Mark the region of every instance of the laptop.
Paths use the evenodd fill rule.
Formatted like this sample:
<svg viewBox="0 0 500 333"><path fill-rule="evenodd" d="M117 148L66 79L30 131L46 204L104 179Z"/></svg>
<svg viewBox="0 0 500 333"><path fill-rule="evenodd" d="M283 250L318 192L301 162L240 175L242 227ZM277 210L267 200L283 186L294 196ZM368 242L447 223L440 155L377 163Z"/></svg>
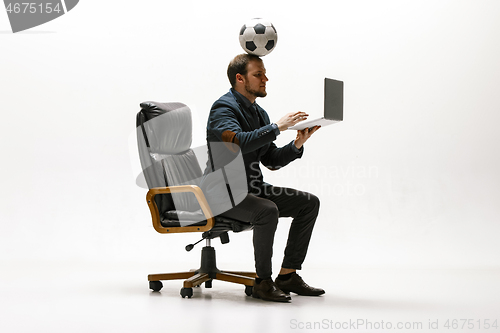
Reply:
<svg viewBox="0 0 500 333"><path fill-rule="evenodd" d="M315 126L322 126L322 127L336 123L343 120L343 81L334 80L334 79L325 78L324 89L324 116L320 118L312 120L306 120L288 128L294 130L302 130L306 128L311 128Z"/></svg>

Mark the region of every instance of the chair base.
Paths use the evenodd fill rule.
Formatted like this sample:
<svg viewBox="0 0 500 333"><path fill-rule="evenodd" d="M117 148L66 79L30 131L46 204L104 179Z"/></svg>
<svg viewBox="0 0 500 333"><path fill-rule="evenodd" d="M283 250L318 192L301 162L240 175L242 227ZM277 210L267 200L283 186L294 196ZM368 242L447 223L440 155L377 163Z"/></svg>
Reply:
<svg viewBox="0 0 500 333"><path fill-rule="evenodd" d="M211 283L213 279L246 285L245 293L251 296L251 289L254 284L256 273L252 272L228 271L219 270L216 266L215 248L206 245L202 250L201 262L201 266L199 269L186 272L155 274L148 275L148 281L150 281L150 288L155 291L159 291L161 289L162 285L160 281L165 280L169 280L184 279L184 288L181 289L181 296L190 298L192 295L192 288L201 285L203 282L207 288L211 288Z"/></svg>

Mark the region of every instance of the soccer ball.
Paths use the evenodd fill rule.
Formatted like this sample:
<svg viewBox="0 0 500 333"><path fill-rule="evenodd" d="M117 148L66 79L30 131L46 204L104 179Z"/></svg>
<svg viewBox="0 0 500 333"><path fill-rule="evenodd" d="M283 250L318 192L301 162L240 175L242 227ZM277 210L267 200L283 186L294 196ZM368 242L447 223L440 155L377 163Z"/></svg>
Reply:
<svg viewBox="0 0 500 333"><path fill-rule="evenodd" d="M255 18L243 25L240 31L239 40L241 47L248 53L260 56L264 56L270 53L275 47L277 43L277 33L275 28L270 21L259 18Z"/></svg>

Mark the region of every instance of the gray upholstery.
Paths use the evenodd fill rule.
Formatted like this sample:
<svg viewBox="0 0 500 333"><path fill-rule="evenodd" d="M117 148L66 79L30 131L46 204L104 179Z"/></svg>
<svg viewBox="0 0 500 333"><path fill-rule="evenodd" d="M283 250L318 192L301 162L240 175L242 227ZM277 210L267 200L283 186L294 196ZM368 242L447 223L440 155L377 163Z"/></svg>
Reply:
<svg viewBox="0 0 500 333"><path fill-rule="evenodd" d="M162 169L169 185L169 186L182 185L200 185L202 173L194 152L190 149L178 155L158 154L154 154L153 158L162 164ZM172 195L175 207L177 210L188 211L192 212L201 209L195 199L194 195L190 193L177 193Z"/></svg>
<svg viewBox="0 0 500 333"><path fill-rule="evenodd" d="M195 155L190 148L192 138L191 113L189 107L181 103L167 103L145 102L141 104L142 109L137 116L137 134L140 159L146 181L149 188L179 185L199 185L202 172ZM176 218L181 225L193 223L193 216L197 216L197 221L205 219L192 193L177 193L157 195L155 198L162 220L168 221L166 214L171 211L186 211L192 215L182 214L178 217L187 216L191 217L184 222L182 218Z"/></svg>
<svg viewBox="0 0 500 333"><path fill-rule="evenodd" d="M178 154L184 152L190 148L192 140L192 127L191 110L185 104L179 103L162 103L146 102L141 104L142 109L150 112L148 113L164 111L143 123L149 143L152 152L160 154ZM155 121L148 121L153 119Z"/></svg>
<svg viewBox="0 0 500 333"><path fill-rule="evenodd" d="M247 193L247 187L243 161L241 154L232 152L225 166L225 178L219 168L204 176L195 153L191 148L192 128L191 110L183 103L167 103L143 102L137 117L137 136L140 159L145 179L149 188L179 185L196 185L202 188L212 211L215 216L231 208L245 197ZM155 195L155 201L159 209L162 225L167 226L202 225L206 223L205 218L198 203L192 193L175 193ZM251 228L250 224L217 217L215 230L227 230L240 231ZM203 149L197 149L197 153L208 154L207 148Z"/></svg>

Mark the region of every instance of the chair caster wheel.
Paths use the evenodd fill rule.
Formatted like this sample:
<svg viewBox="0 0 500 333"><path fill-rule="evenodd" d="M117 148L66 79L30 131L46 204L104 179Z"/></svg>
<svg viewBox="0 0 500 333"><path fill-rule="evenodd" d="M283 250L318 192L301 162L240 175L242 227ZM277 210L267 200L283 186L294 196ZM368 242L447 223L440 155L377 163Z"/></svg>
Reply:
<svg viewBox="0 0 500 333"><path fill-rule="evenodd" d="M149 288L154 291L157 292L161 290L163 286L162 282L160 281L149 281Z"/></svg>
<svg viewBox="0 0 500 333"><path fill-rule="evenodd" d="M212 288L212 281L214 280L209 280L205 282L205 288Z"/></svg>
<svg viewBox="0 0 500 333"><path fill-rule="evenodd" d="M193 294L193 289L191 288L182 288L180 291L180 296L181 294L182 298L185 298L187 296L189 298L191 298Z"/></svg>
<svg viewBox="0 0 500 333"><path fill-rule="evenodd" d="M251 296L252 294L253 286L245 286L245 293L247 296Z"/></svg>

